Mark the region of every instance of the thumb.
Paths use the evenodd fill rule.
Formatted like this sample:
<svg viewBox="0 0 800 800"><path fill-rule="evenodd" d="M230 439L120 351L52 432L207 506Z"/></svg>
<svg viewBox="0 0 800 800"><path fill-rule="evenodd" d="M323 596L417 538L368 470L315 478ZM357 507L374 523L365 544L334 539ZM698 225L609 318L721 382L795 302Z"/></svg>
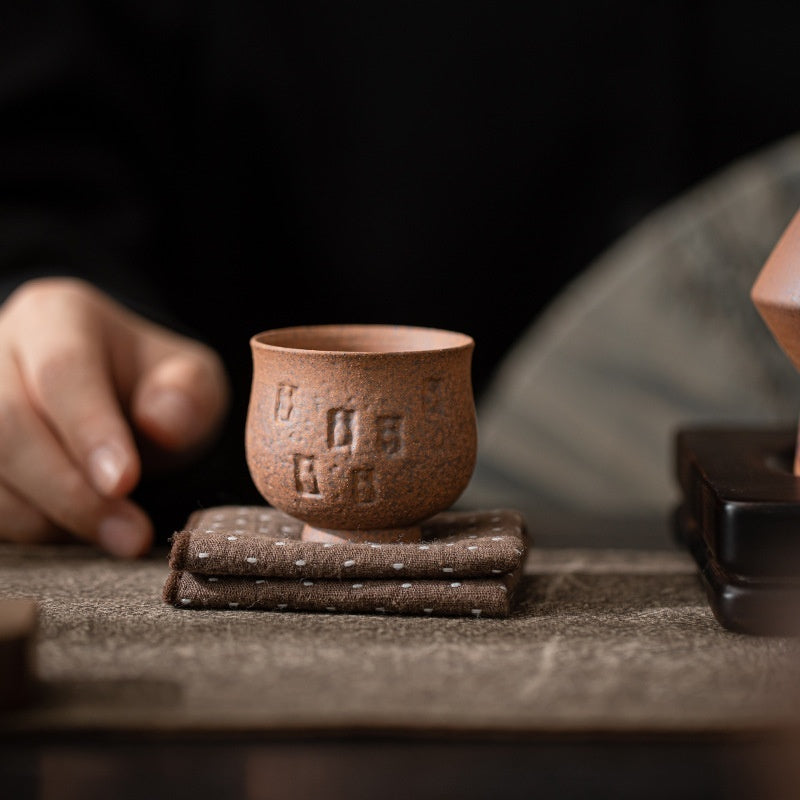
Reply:
<svg viewBox="0 0 800 800"><path fill-rule="evenodd" d="M133 393L131 411L135 425L161 448L175 452L187 450L203 444L214 434L227 408L229 397L228 380L219 357L210 349L198 345L163 357L143 373Z"/></svg>

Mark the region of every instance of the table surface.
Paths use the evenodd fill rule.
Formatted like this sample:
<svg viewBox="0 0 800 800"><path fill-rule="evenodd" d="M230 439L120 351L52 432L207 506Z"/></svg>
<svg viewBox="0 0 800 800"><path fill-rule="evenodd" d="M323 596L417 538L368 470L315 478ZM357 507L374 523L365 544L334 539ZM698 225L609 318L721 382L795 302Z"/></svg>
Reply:
<svg viewBox="0 0 800 800"><path fill-rule="evenodd" d="M131 759L139 743L157 741L191 742L192 759L206 741L235 743L235 750L216 751L215 762L238 772L248 745L261 741L282 742L281 766L300 756L284 749L299 741L329 742L310 756L312 764L353 765L331 742L360 740L367 748L392 739L394 757L407 760L415 742L427 744L412 754L418 763L447 764L450 743L463 743L455 758L462 777L471 742L485 743L472 767L516 775L523 765L572 773L574 754L589 741L596 744L581 757L601 770L613 770L609 752L599 759L597 742L626 741L635 748L649 741L688 743L686 748L643 774L648 787L661 770L663 785L673 791L677 767L688 770L706 742L744 742L754 735L795 729L798 715L794 698L799 649L796 639L747 637L724 630L712 616L692 559L665 538L643 538L648 547L557 547L557 538L537 547L535 530L517 608L507 620L176 609L161 602L161 589L168 573L166 549L136 562L115 561L81 545L28 548L0 545L0 596L35 598L40 610L36 665L40 691L33 705L0 717L0 740L17 748L4 765L29 751L38 752L37 775L49 774L43 763L76 765L114 737L123 737ZM550 750L537 761L531 750L491 751L491 742L573 743L560 762ZM475 774L461 785L462 796L478 796ZM708 763L696 763L688 782L710 773ZM68 750L83 738L93 745L79 754ZM278 770L274 756L254 769ZM387 753L373 752L366 760L379 765ZM68 797L43 791L39 783L39 796ZM355 762L365 764L363 748ZM630 747L623 768L630 769Z"/></svg>
<svg viewBox="0 0 800 800"><path fill-rule="evenodd" d="M797 651L795 640L737 635L722 629L712 616L691 559L681 550L531 548L518 605L510 618L500 620L228 611L183 610L162 604L160 593L167 574L166 551L139 562L114 561L82 546L27 548L0 546L0 594L4 597L35 597L41 612L36 663L42 691L33 707L0 719L0 732L28 732L132 730L189 731L425 731L546 733L551 732L729 732L753 730L791 722L796 712L786 697L794 682Z"/></svg>

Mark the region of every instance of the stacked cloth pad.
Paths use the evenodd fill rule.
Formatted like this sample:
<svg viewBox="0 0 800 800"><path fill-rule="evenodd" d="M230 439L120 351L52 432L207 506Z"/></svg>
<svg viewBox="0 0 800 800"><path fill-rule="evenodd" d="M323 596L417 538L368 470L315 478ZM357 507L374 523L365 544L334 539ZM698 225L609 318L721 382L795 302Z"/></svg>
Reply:
<svg viewBox="0 0 800 800"><path fill-rule="evenodd" d="M224 506L193 512L184 529L173 536L169 562L171 570L164 588L163 599L179 608L231 609L504 617L512 610L529 544L523 519L517 511L443 512L422 523L422 541L411 543L344 542L338 543L301 541L303 523L274 508Z"/></svg>

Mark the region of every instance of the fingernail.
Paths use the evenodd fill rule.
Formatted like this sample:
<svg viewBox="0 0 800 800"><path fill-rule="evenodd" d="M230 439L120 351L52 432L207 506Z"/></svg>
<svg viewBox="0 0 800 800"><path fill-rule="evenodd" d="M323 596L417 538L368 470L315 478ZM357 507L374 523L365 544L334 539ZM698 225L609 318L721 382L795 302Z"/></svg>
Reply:
<svg viewBox="0 0 800 800"><path fill-rule="evenodd" d="M177 443L181 443L195 436L198 424L197 415L193 406L187 395L177 389L163 389L154 394L147 402L147 414Z"/></svg>
<svg viewBox="0 0 800 800"><path fill-rule="evenodd" d="M98 528L98 541L101 547L113 555L121 557L133 557L142 553L147 535L142 526L142 522L132 516L122 513L110 516L102 520Z"/></svg>
<svg viewBox="0 0 800 800"><path fill-rule="evenodd" d="M117 487L125 469L125 457L118 447L111 445L100 445L89 456L89 466L90 476L96 489L104 494L111 494Z"/></svg>

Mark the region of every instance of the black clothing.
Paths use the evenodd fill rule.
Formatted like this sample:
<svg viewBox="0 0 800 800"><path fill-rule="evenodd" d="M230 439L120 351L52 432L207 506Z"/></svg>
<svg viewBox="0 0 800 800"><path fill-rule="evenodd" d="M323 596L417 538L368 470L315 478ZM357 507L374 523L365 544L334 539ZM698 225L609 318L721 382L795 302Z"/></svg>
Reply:
<svg viewBox="0 0 800 800"><path fill-rule="evenodd" d="M207 341L221 353L233 380L236 403L218 461L197 468L207 481L181 500L169 493L190 484L183 478L157 493L178 516L200 504L253 501L241 444L250 375L249 336L268 327L321 322L390 322L460 329L476 338L474 378L479 395L504 352L547 301L605 245L648 210L736 153L774 139L797 122L796 104L774 102L764 127L742 124L748 113L740 90L759 54L735 47L740 33L766 30L783 40L767 42L774 69L792 75L797 14L788 5L755 20L745 4L726 4L724 26L717 26L712 3L430 3L269 3L252 0L55 0L5 5L0 20L0 271L7 289L29 274L63 272L82 275L144 312ZM709 56L706 34L715 33L716 53ZM750 92L764 106L763 94L756 83ZM731 73L719 74L719 51Z"/></svg>

